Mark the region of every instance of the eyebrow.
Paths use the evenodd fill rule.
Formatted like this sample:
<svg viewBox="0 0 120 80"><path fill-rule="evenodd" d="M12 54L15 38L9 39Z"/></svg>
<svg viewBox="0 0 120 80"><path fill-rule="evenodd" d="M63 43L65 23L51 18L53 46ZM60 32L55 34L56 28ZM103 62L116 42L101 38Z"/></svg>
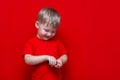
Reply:
<svg viewBox="0 0 120 80"><path fill-rule="evenodd" d="M44 30L51 31L48 29L44 28ZM55 32L57 30L53 30L50 32Z"/></svg>

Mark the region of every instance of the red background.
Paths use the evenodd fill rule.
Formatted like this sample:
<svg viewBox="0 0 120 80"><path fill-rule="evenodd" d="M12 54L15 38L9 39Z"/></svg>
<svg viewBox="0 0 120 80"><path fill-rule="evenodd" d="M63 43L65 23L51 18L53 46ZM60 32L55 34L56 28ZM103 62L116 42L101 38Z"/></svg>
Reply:
<svg viewBox="0 0 120 80"><path fill-rule="evenodd" d="M1 0L0 3L0 80L30 80L31 67L25 64L22 58L21 57L21 53L23 49L25 42L29 39L35 35L36 31L34 24L35 20L38 10L44 7L52 7L58 10L60 14L62 17L62 21L59 29L57 35L63 42L68 50L69 61L68 62L64 67L64 80L120 80L120 32L120 28L119 6L119 2L112 0Z"/></svg>

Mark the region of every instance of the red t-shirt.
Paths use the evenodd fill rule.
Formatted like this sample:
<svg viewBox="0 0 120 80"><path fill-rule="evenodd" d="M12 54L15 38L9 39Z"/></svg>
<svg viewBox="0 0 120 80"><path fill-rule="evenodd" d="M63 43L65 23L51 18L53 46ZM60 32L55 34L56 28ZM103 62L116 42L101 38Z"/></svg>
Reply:
<svg viewBox="0 0 120 80"><path fill-rule="evenodd" d="M24 56L25 54L40 55L49 55L53 56L57 59L58 58L66 53L67 53L67 52L62 43L58 40L54 38L49 40L48 41L39 39L37 37L33 37L35 38L30 39L27 43L23 52ZM46 62L39 64L34 67L36 67L35 71L34 71L32 76L32 80L62 80L61 77L62 79L61 74L61 69L57 69L53 67L50 67L48 63L49 62Z"/></svg>

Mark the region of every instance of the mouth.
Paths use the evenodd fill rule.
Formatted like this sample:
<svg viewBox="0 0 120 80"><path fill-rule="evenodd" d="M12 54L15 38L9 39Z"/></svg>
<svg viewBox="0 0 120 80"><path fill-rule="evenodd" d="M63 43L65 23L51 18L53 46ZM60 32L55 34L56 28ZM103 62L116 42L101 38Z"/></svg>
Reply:
<svg viewBox="0 0 120 80"><path fill-rule="evenodd" d="M49 38L51 37L45 36L45 38Z"/></svg>
<svg viewBox="0 0 120 80"><path fill-rule="evenodd" d="M50 39L50 37L44 37L45 41L46 40Z"/></svg>

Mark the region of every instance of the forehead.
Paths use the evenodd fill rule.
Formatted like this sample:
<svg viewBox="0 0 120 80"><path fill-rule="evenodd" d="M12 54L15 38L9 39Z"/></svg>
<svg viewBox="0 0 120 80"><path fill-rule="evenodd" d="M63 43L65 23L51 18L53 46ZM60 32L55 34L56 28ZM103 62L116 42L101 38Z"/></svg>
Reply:
<svg viewBox="0 0 120 80"><path fill-rule="evenodd" d="M53 26L53 25L44 24L43 28L45 29L56 30L58 28Z"/></svg>

